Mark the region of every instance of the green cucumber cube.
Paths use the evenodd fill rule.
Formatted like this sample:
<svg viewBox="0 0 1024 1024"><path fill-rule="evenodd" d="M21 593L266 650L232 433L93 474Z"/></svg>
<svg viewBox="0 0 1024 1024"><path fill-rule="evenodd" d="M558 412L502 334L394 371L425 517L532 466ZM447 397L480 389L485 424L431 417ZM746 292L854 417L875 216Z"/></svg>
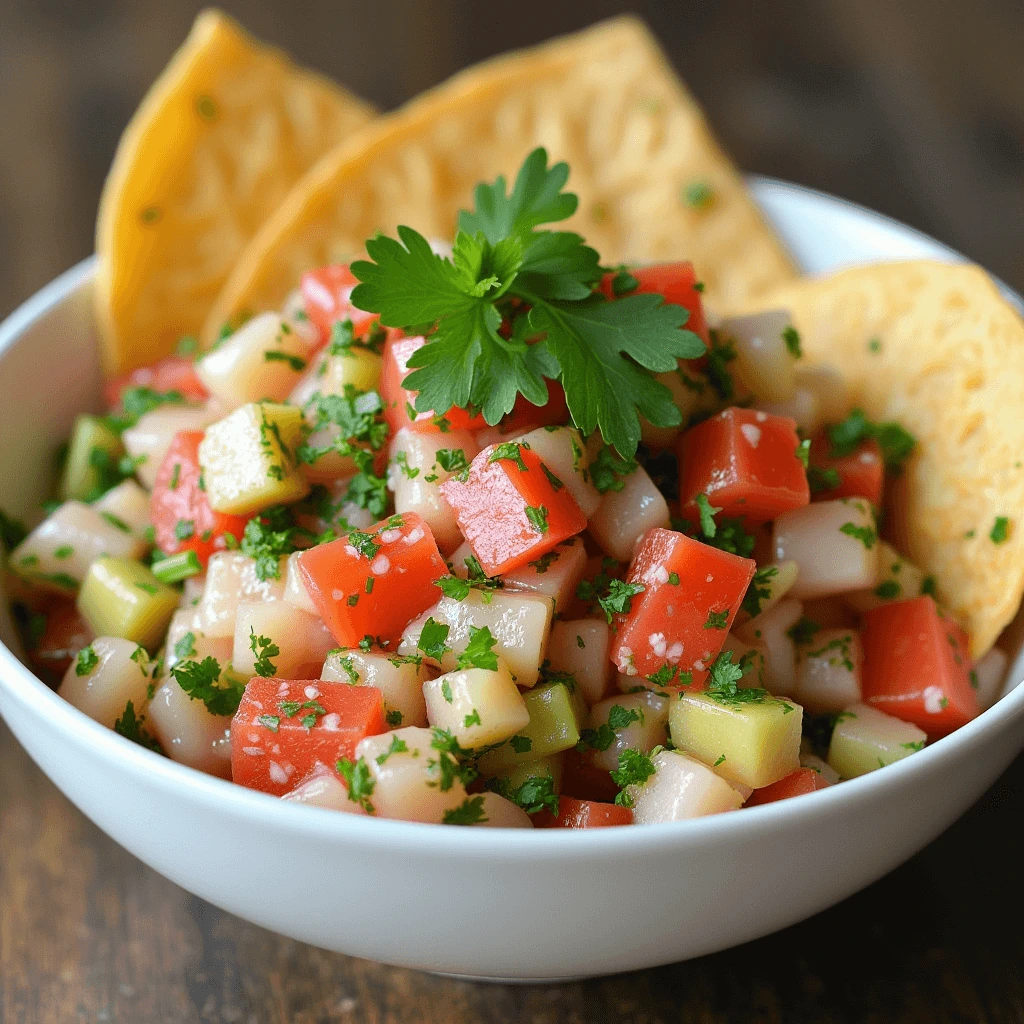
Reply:
<svg viewBox="0 0 1024 1024"><path fill-rule="evenodd" d="M126 638L152 651L161 643L180 598L179 592L164 584L142 563L130 558L103 556L92 562L82 584L77 601L78 610L96 635Z"/></svg>
<svg viewBox="0 0 1024 1024"><path fill-rule="evenodd" d="M96 500L103 492L105 483L110 486L109 474L105 477L102 468L104 464L115 466L124 452L120 437L99 418L91 415L80 415L75 422L60 483L60 495L63 500L77 499L85 501Z"/></svg>
<svg viewBox="0 0 1024 1024"><path fill-rule="evenodd" d="M854 704L840 713L833 731L828 754L828 763L843 779L850 779L884 767L923 748L927 739L926 733L916 726L864 704Z"/></svg>

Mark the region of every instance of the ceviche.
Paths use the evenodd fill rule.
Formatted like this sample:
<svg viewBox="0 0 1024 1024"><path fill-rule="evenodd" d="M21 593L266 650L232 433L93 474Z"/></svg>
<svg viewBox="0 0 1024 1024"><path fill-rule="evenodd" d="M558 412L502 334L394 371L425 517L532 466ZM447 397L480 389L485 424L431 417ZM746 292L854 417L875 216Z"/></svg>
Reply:
<svg viewBox="0 0 1024 1024"><path fill-rule="evenodd" d="M968 722L996 698L1006 661L998 648L973 661L968 633L937 599L936 583L879 532L883 495L915 453L915 437L897 422L875 421L850 402L841 375L802 363L801 337L785 308L708 321L699 275L689 262L607 266L580 235L556 227L577 209L566 167L535 149L508 190L504 178L479 186L449 245L407 228L366 241L366 260L309 268L280 309L233 320L207 350L185 337L176 353L109 380L105 413L77 418L47 517L27 535L5 516L10 595L25 631L29 663L78 709L128 739L192 767L285 799L353 814L462 825L581 828L695 818L809 793L900 761ZM1000 546L1013 528L1008 517L993 519L985 542Z"/></svg>

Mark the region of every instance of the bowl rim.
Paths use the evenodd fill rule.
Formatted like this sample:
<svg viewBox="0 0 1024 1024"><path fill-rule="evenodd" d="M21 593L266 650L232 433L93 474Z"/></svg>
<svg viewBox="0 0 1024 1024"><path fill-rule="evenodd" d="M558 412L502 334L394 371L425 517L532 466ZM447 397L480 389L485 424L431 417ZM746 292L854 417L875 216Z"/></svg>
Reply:
<svg viewBox="0 0 1024 1024"><path fill-rule="evenodd" d="M87 747L92 755L117 765L124 772L147 772L147 782L218 811L259 821L261 827L288 830L310 839L376 848L405 843L427 854L531 862L617 856L626 852L656 854L711 843L756 839L759 830L781 829L820 813L839 812L844 805L861 806L892 790L911 786L945 762L966 756L1024 716L1024 684L1014 686L978 717L932 746L875 772L793 799L743 809L743 814L721 814L640 828L562 829L455 828L351 814L291 803L204 773L132 743L70 705L32 673L4 643L0 641L0 689L52 729ZM0 371L5 353L36 323L95 276L96 256L90 256L54 279L13 311L0 325ZM759 176L748 177L756 195L760 191L814 199L835 204L863 217L873 218L939 247L958 263L967 258L924 233L856 203L808 187ZM993 278L1009 300L1024 309L1024 300L1005 284Z"/></svg>

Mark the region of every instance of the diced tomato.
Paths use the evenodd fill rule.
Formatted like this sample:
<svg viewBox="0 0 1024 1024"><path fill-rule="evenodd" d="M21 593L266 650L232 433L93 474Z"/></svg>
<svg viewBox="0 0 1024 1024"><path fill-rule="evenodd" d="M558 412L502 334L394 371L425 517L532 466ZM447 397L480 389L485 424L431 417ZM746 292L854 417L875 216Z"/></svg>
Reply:
<svg viewBox="0 0 1024 1024"><path fill-rule="evenodd" d="M351 292L360 282L351 272L347 264L325 266L303 274L300 283L306 314L319 331L321 344L327 344L335 323L350 319L355 335L362 335L379 319L378 315L357 309L351 302Z"/></svg>
<svg viewBox="0 0 1024 1024"><path fill-rule="evenodd" d="M119 375L106 382L103 391L105 403L111 409L117 408L121 403L123 392L129 388L146 387L156 392L176 391L188 402L203 402L210 396L195 371L195 365L191 359L177 356L167 356L149 365L137 368L127 373Z"/></svg>
<svg viewBox="0 0 1024 1024"><path fill-rule="evenodd" d="M830 443L826 434L820 433L812 439L810 451L810 463L814 500L828 500L850 497L864 497L876 507L880 507L884 480L884 463L881 449L877 441L872 438L863 441L853 453L839 457L831 457L829 453ZM836 486L827 486L834 478Z"/></svg>
<svg viewBox="0 0 1024 1024"><path fill-rule="evenodd" d="M249 682L231 724L232 778L235 783L279 796L291 789L319 763L332 768L340 758L353 758L357 744L366 737L384 732L387 728L382 692L374 687L316 680L290 680L254 677Z"/></svg>
<svg viewBox="0 0 1024 1024"><path fill-rule="evenodd" d="M27 651L28 658L34 670L40 674L52 675L60 680L80 650L89 644L94 635L80 615L73 601L55 597L44 609L45 627L35 646Z"/></svg>
<svg viewBox="0 0 1024 1024"><path fill-rule="evenodd" d="M767 521L808 504L810 496L805 470L796 452L800 443L794 420L748 409L731 407L691 428L682 435L679 445L680 502L685 516L696 519L696 496L704 493L713 507L721 508L724 516L745 518L753 521Z"/></svg>
<svg viewBox="0 0 1024 1024"><path fill-rule="evenodd" d="M979 714L977 701L970 683L969 637L960 626L944 615L929 595L898 602L887 602L865 613L862 640L863 651L862 686L864 701L879 710L916 725L931 736L944 735L965 724Z"/></svg>
<svg viewBox="0 0 1024 1024"><path fill-rule="evenodd" d="M448 571L428 524L416 513L403 513L377 524L368 530L313 547L301 553L297 560L306 589L323 620L342 646L353 647L367 635L397 641L407 623L438 601L441 593L433 583Z"/></svg>
<svg viewBox="0 0 1024 1024"><path fill-rule="evenodd" d="M514 443L487 446L473 459L466 479L450 478L441 485L442 493L455 512L460 529L486 573L492 576L520 568L584 529L587 521L564 484L549 472L539 457L529 448ZM506 451L511 457L496 457Z"/></svg>
<svg viewBox="0 0 1024 1024"><path fill-rule="evenodd" d="M777 782L756 790L746 802L746 807L774 802L827 788L830 784L820 773L809 767L802 767Z"/></svg>
<svg viewBox="0 0 1024 1024"><path fill-rule="evenodd" d="M539 407L529 403L520 393L511 412L502 420L500 429L504 434L520 433L529 428L552 425L560 425L569 421L569 414L564 391L560 382L547 379L548 400L545 405Z"/></svg>
<svg viewBox="0 0 1024 1024"><path fill-rule="evenodd" d="M201 431L178 431L158 471L151 497L151 513L157 546L167 555L193 549L204 568L213 552L226 549L225 535L229 533L239 542L249 518L215 511L211 508L205 489L200 485L201 473L197 451L205 433Z"/></svg>
<svg viewBox="0 0 1024 1024"><path fill-rule="evenodd" d="M630 612L616 616L616 634L611 647L611 659L621 673L647 677L664 686L679 684L675 671L707 670L719 654L756 568L755 561L725 552L671 530L654 527L641 538L626 580L644 589L630 598Z"/></svg>
<svg viewBox="0 0 1024 1024"><path fill-rule="evenodd" d="M533 816L534 827L544 828L571 828L576 829L620 826L633 824L633 814L631 809L617 804L578 799L568 796L560 796L557 816L546 810L540 812Z"/></svg>
<svg viewBox="0 0 1024 1024"><path fill-rule="evenodd" d="M700 336L706 345L709 340L708 328L704 312L701 293L696 287L697 279L692 263L687 261L630 268L629 273L639 282L639 286L630 294L652 293L662 295L667 303L681 305L689 311L690 317L684 327ZM613 286L616 273L606 273L602 279L599 289L609 298L616 298Z"/></svg>
<svg viewBox="0 0 1024 1024"><path fill-rule="evenodd" d="M407 375L413 371L408 368L408 359L427 342L423 336L408 337L397 331L391 331L384 347L380 391L385 407L384 414L394 434L403 427L422 432L447 432L451 430L476 430L485 428L487 424L482 415L472 415L464 409L452 408L439 417L432 412L417 412L414 406L418 393L404 388L402 383Z"/></svg>

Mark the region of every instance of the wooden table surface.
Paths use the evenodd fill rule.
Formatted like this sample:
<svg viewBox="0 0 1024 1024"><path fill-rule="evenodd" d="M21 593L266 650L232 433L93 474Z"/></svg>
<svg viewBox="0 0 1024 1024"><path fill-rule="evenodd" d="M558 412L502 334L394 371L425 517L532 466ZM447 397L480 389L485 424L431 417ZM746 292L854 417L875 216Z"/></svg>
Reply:
<svg viewBox="0 0 1024 1024"><path fill-rule="evenodd" d="M818 917L764 940L693 962L579 984L517 988L456 982L325 953L253 927L186 894L117 847L68 804L0 726L0 1020L1 1024L199 1022L234 1024L326 1024L356 1022L587 1024L591 1022L1007 1022L1024 1020L1024 878L1016 830L1024 813L1024 759L1016 763L978 806L919 856L871 888ZM1018 288L1024 287L1024 77L1020 74L1024 8L1018 0L795 0L784 5L723 0L634 3L655 28L741 166L835 192L908 221L971 255ZM150 4L142 0L0 0L0 315L90 250L96 198L118 134L149 81L187 31L196 3ZM623 8L611 2L482 4L477 0L240 0L225 5L252 29L340 79L387 108L471 60L587 23ZM737 879L755 898L758 885L800 886L783 865L765 865L765 879Z"/></svg>

